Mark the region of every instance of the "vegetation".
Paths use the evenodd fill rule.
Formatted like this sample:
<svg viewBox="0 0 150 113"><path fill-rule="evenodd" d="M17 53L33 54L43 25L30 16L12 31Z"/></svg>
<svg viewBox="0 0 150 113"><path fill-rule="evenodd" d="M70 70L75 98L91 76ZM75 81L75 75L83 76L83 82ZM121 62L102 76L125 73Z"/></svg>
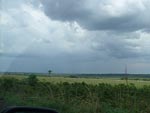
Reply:
<svg viewBox="0 0 150 113"><path fill-rule="evenodd" d="M88 77L76 76L72 75L64 76L66 75L62 76L62 75L60 76L52 74L50 75L52 76L42 75L37 75L37 77L39 81L44 82L50 82L56 84L61 82L76 83L74 82L80 83L84 82L88 84L97 85L100 83L105 83L113 85L123 84L127 84L125 79L121 77L122 78L116 77L90 77L92 76ZM128 82L129 84L133 84L137 87L140 88L138 87L143 87L145 85L150 85L150 78L135 78L132 77L128 78ZM25 79L30 76L32 75L36 75L37 74L31 74L29 75L4 75L2 76L12 77L13 77L20 80ZM2 75L0 75L1 78Z"/></svg>
<svg viewBox="0 0 150 113"><path fill-rule="evenodd" d="M52 71L50 70L48 70L49 77L51 75Z"/></svg>
<svg viewBox="0 0 150 113"><path fill-rule="evenodd" d="M53 83L52 81L47 81L42 78L38 77L37 79L36 75L30 75L30 76L19 79L15 77L9 77L11 76L5 77L0 77L0 100L4 99L4 104L8 106L11 105L17 105L36 106L40 106L47 107L55 109L61 113L150 113L150 85L145 85L141 87L137 87L133 84L129 83L128 85L122 84L113 84L113 85L106 83L88 84L84 82L64 82L66 81L61 82L57 82ZM69 78L72 79L78 79L76 78ZM148 82L150 81L145 81Z"/></svg>

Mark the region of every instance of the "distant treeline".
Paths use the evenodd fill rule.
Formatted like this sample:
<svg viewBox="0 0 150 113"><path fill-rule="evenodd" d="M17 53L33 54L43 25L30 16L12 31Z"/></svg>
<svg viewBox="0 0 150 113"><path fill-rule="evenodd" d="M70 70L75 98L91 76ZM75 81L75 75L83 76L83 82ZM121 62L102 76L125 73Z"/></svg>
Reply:
<svg viewBox="0 0 150 113"><path fill-rule="evenodd" d="M128 76L130 79L130 77L133 78L150 78L150 74L125 74L121 73L123 74L76 74L73 76L81 77L79 76L86 77L118 77L123 78L121 77Z"/></svg>
<svg viewBox="0 0 150 113"><path fill-rule="evenodd" d="M130 78L150 78L150 74L126 74L122 73L118 74L119 73L115 74L116 73L112 74L111 73L109 74L76 74L62 73L52 73L51 76L65 76L74 78L81 77L117 77L122 78L126 76L128 76ZM0 72L1 75L29 75L34 74L40 76L49 76L49 74L47 73L41 73L27 72Z"/></svg>
<svg viewBox="0 0 150 113"><path fill-rule="evenodd" d="M47 73L41 73L29 72L0 72L0 75L32 75L33 74L38 75L42 75L45 76L43 75L47 76L49 74Z"/></svg>

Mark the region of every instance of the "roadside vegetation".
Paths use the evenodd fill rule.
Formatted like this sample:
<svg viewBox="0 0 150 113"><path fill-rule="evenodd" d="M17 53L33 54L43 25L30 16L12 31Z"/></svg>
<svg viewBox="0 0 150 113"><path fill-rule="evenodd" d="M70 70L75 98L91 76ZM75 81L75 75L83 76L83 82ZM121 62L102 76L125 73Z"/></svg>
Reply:
<svg viewBox="0 0 150 113"><path fill-rule="evenodd" d="M43 77L38 77L35 75L29 75L31 76L16 78L18 77L4 76L0 77L0 106L4 106L2 107L14 105L37 106L47 107L55 109L59 112L62 113L150 113L150 84L144 85L140 87L134 85L134 83L124 84L126 83L113 84L105 82L104 83L100 82L95 84L89 83L80 79L78 80L82 80L79 82L72 82L66 81L54 82L55 77L47 77L47 79L41 78ZM76 79L78 78L69 78L72 79ZM87 79L91 80L89 79L91 78L86 78ZM150 81L146 81L144 82L148 82ZM62 79L61 76L60 79Z"/></svg>

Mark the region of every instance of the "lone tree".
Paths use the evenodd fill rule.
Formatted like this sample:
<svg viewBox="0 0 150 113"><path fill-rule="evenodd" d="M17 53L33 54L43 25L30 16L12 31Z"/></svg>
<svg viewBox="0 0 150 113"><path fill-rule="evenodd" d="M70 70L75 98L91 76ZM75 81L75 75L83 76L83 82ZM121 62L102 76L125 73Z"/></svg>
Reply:
<svg viewBox="0 0 150 113"><path fill-rule="evenodd" d="M51 75L52 71L50 70L48 70L49 77Z"/></svg>

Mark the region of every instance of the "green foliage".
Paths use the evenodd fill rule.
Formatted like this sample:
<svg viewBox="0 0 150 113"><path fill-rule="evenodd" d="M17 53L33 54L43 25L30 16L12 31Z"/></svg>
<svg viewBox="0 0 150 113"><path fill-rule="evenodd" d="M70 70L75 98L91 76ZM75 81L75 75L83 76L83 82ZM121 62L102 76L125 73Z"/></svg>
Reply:
<svg viewBox="0 0 150 113"><path fill-rule="evenodd" d="M19 81L15 78L11 77L2 77L0 80L0 90L4 91L2 90L6 91L8 90L12 90L16 89Z"/></svg>
<svg viewBox="0 0 150 113"><path fill-rule="evenodd" d="M27 81L30 86L34 86L37 85L38 81L37 77L35 77L37 76L33 74L28 76Z"/></svg>
<svg viewBox="0 0 150 113"><path fill-rule="evenodd" d="M51 75L52 71L53 70L48 70L49 75Z"/></svg>
<svg viewBox="0 0 150 113"><path fill-rule="evenodd" d="M62 113L150 113L150 86L145 86L140 88L136 88L134 84L130 84L126 85L124 84L114 85L101 83L96 85L88 84L87 84L83 82L79 83L70 83L66 82L54 83L56 84L49 82L39 81L36 75L31 75L27 77L29 78L19 80L11 77L1 77L0 80L0 97L4 98L5 102L6 100L7 105L15 105L36 106L40 106L52 108L57 110Z"/></svg>

